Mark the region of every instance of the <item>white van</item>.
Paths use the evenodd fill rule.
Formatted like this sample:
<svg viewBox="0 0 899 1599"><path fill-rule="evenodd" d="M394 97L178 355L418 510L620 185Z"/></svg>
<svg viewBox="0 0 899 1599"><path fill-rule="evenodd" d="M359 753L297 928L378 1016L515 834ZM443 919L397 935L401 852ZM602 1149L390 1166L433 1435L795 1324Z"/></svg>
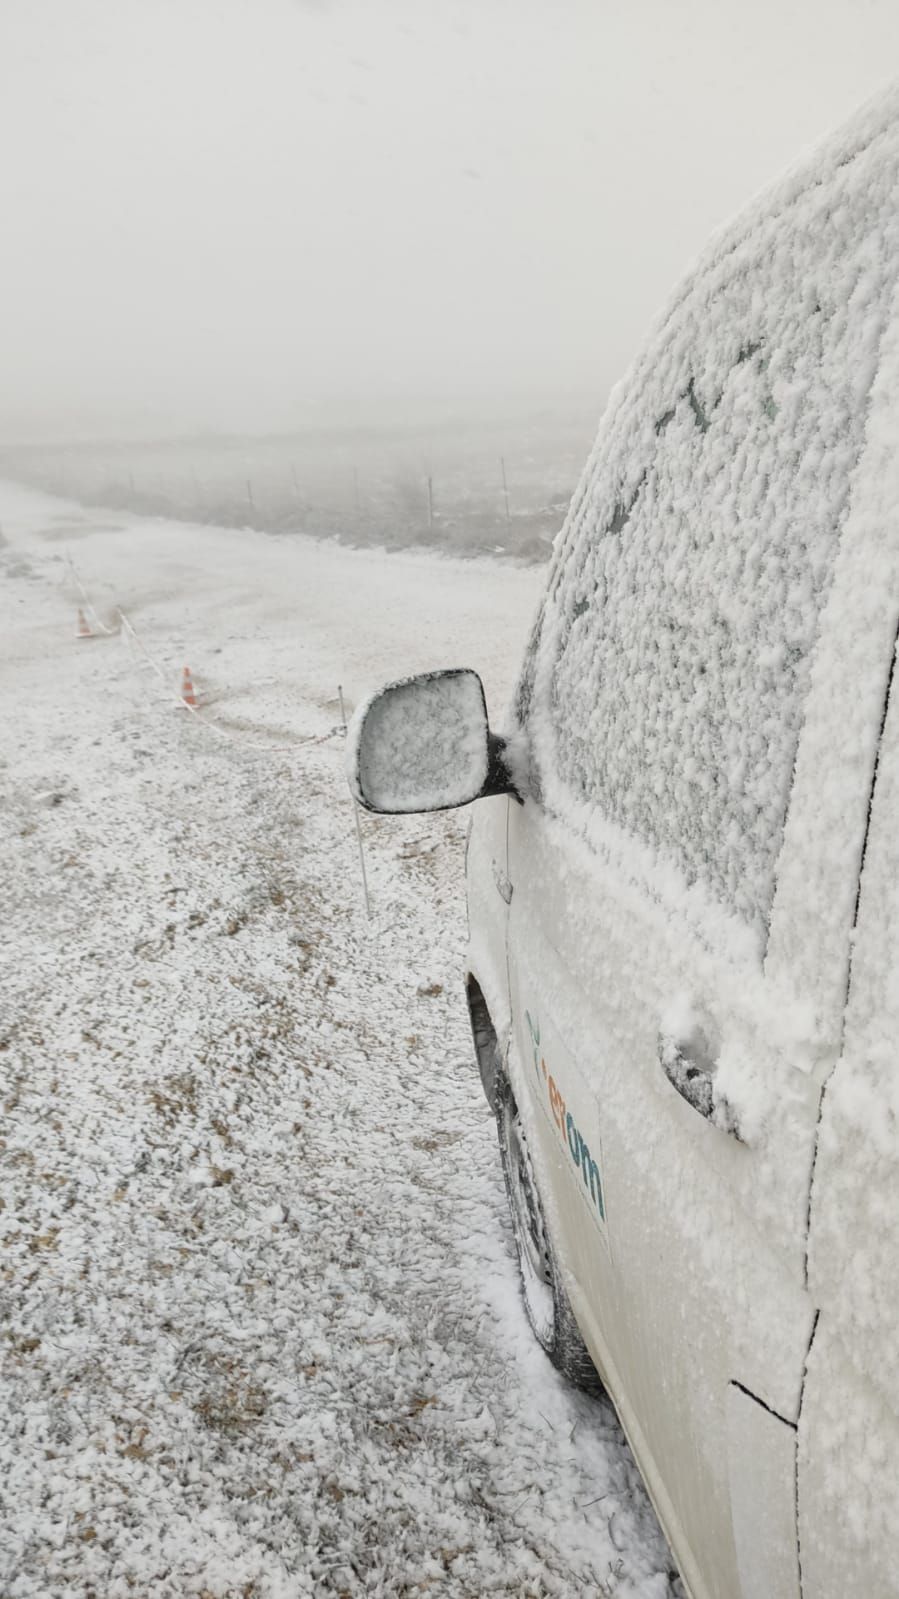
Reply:
<svg viewBox="0 0 899 1599"><path fill-rule="evenodd" d="M899 613L899 91L875 103L722 234L676 295L609 407L561 533L503 738L489 733L480 679L466 671L433 674L386 688L356 714L348 753L352 789L368 809L401 812L478 802L466 861L471 931L467 990L480 1073L497 1118L529 1318L549 1357L577 1379L598 1372L618 1411L692 1599L888 1599L899 1591L899 696L890 694Z"/></svg>

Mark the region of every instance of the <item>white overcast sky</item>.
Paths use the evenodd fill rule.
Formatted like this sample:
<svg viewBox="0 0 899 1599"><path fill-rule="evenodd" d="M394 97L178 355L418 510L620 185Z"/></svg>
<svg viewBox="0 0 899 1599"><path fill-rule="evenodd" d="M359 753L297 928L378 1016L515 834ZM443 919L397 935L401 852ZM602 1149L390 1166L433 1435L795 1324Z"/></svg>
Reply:
<svg viewBox="0 0 899 1599"><path fill-rule="evenodd" d="M661 300L713 229L800 152L899 72L898 0L292 0L0 0L0 438L220 429L283 430L314 417L376 420L385 416L599 406Z"/></svg>

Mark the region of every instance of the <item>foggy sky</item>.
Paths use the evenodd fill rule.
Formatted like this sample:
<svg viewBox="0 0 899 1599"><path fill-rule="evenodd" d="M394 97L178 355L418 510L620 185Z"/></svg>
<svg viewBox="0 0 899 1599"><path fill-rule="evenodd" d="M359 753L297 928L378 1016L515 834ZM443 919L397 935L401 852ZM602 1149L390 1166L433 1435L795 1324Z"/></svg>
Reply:
<svg viewBox="0 0 899 1599"><path fill-rule="evenodd" d="M285 430L308 421L599 406L652 315L713 228L898 70L899 7L891 0L375 0L0 0L0 335L0 438L133 435L204 429Z"/></svg>

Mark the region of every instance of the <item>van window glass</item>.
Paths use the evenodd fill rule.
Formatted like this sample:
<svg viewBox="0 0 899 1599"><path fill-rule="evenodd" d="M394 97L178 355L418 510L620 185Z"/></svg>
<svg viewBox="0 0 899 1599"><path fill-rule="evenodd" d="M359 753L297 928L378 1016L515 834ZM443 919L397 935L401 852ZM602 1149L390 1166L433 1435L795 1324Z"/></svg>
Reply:
<svg viewBox="0 0 899 1599"><path fill-rule="evenodd" d="M897 171L894 133L889 150L874 144L795 200L784 217L756 219L749 233L687 288L632 383L604 420L594 455L593 478L548 605L539 677L546 673L546 758L568 791L655 848L761 931L767 924L814 641L848 499L850 472L861 452L867 399L899 259L895 202Z"/></svg>
<svg viewBox="0 0 899 1599"><path fill-rule="evenodd" d="M545 607L541 604L530 633L521 670L514 694L513 707L515 720L519 726L525 726L529 715L533 694L540 637Z"/></svg>

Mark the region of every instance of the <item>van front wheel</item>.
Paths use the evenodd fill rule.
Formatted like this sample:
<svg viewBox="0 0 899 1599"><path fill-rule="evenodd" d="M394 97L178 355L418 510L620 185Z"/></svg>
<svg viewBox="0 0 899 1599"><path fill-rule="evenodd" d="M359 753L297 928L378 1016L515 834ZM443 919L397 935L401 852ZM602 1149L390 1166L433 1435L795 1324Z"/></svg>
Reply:
<svg viewBox="0 0 899 1599"><path fill-rule="evenodd" d="M523 1296L528 1319L538 1341L556 1368L569 1380L593 1394L602 1393L602 1385L576 1323L550 1241L525 1131L509 1080L500 1069L496 1077L496 1110L499 1146L519 1264Z"/></svg>

